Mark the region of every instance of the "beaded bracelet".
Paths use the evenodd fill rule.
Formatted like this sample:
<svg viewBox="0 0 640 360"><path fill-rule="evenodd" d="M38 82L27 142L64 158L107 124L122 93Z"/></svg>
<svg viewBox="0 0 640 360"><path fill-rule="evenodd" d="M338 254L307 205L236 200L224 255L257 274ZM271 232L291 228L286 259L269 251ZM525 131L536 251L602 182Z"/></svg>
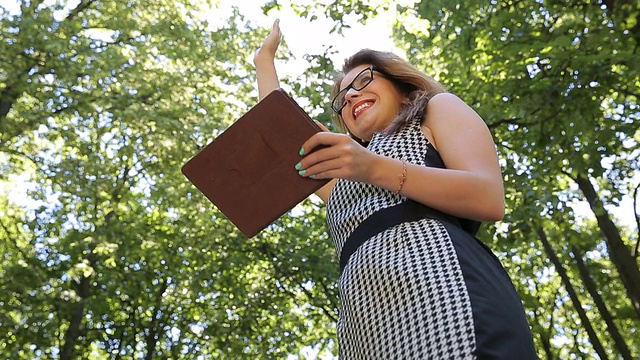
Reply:
<svg viewBox="0 0 640 360"><path fill-rule="evenodd" d="M404 160L400 160L402 161L403 169L402 174L400 179L400 183L395 193L398 194L399 194L406 180L407 174L407 165L405 161Z"/></svg>

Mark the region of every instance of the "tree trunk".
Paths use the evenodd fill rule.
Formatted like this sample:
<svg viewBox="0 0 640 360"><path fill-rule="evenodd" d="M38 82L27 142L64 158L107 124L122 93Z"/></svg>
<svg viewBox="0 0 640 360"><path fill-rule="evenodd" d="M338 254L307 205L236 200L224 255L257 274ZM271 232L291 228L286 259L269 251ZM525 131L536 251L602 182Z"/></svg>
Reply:
<svg viewBox="0 0 640 360"><path fill-rule="evenodd" d="M80 334L80 328L84 314L85 302L90 293L90 285L91 277L82 277L78 286L78 294L80 298L79 302L75 306L72 312L69 326L64 336L64 343L60 355L60 360L70 360L75 359L74 354L76 342Z"/></svg>
<svg viewBox="0 0 640 360"><path fill-rule="evenodd" d="M637 314L640 314L640 270L629 248L625 245L617 228L610 218L608 214L589 179L579 174L575 178L576 182L586 198L596 218L601 231L606 241L607 247L611 260L614 264L626 289L632 305L635 309Z"/></svg>
<svg viewBox="0 0 640 360"><path fill-rule="evenodd" d="M156 348L159 336L159 330L161 327L158 323L160 322L158 317L161 312L163 299L164 294L167 289L169 284L166 280L162 280L161 286L156 296L154 308L155 308L152 317L151 323L148 328L148 332L145 338L147 354L146 352L145 360L150 360L154 358Z"/></svg>
<svg viewBox="0 0 640 360"><path fill-rule="evenodd" d="M546 333L539 334L541 339L542 347L545 353L547 360L554 360L553 348L550 341L552 337L554 322L554 314L556 306L556 301L552 301L551 304L549 325L547 329ZM535 311L535 316L538 317L539 315L537 311Z"/></svg>
<svg viewBox="0 0 640 360"><path fill-rule="evenodd" d="M596 306L601 314L602 317L607 325L607 329L623 359L628 360L632 360L633 358L629 349L618 329L611 314L608 309L604 301L598 291L597 286L591 277L583 260L582 254L576 247L572 247L572 251L575 256L577 265L582 279L586 288L592 297Z"/></svg>
<svg viewBox="0 0 640 360"><path fill-rule="evenodd" d="M570 281L570 279L556 254L548 241L546 234L542 228L538 228L537 231L539 238L549 258L554 265L563 282L568 294L572 301L582 323L587 333L591 343L601 360L605 360L608 359L607 355L584 309L581 304L577 294Z"/></svg>

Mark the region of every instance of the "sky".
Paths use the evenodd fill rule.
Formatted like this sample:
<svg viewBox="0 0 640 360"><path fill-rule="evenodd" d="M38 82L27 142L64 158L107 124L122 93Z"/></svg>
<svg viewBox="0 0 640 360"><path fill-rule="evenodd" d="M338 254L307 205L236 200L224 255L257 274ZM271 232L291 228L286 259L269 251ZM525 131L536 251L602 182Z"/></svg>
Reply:
<svg viewBox="0 0 640 360"><path fill-rule="evenodd" d="M284 38L294 55L300 57L307 53L320 53L325 46L334 45L339 50L339 54L331 60L341 62L344 58L362 48L371 48L379 50L398 51L390 38L390 29L396 15L394 9L384 12L368 22L366 26L357 23L358 14L350 14L345 19L353 28L344 30L345 36L330 33L333 23L329 20L320 18L314 22L304 19L295 14L290 5L291 0L278 0L282 10L273 10L266 16L262 13L261 4L268 2L264 0L246 0L242 2L231 0L220 0L220 7L222 11L218 14L214 14L220 21L229 17L231 5L237 6L242 14L257 24L269 28L275 20L279 19ZM332 2L326 0L322 1L296 0L295 4L308 4ZM393 3L403 5L413 4L415 0L400 0ZM369 3L382 5L388 0L370 0Z"/></svg>

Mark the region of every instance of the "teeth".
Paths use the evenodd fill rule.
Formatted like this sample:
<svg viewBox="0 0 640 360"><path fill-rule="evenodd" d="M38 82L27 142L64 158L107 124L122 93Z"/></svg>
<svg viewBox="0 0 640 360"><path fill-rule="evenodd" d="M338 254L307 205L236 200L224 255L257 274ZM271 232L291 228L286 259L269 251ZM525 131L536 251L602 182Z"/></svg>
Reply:
<svg viewBox="0 0 640 360"><path fill-rule="evenodd" d="M371 106L373 104L371 103L365 103L360 105L354 109L354 114L356 115L362 110Z"/></svg>

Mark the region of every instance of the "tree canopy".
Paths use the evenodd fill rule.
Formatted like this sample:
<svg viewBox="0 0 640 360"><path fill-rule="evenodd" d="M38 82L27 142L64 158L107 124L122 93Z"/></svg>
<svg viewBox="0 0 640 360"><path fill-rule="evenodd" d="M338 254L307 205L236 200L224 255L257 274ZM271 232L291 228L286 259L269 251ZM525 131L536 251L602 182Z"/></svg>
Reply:
<svg viewBox="0 0 640 360"><path fill-rule="evenodd" d="M258 101L251 57L269 30L235 9L222 19L218 2L150 0L136 1L91 0L51 2L23 0L0 7L0 185L0 356L13 359L221 358L231 359L331 357L337 354L335 330L339 300L336 287L338 272L334 249L327 232L323 207L311 197L254 238L246 239L180 172L181 165ZM638 255L640 241L639 188L640 5L629 0L607 1L406 1L399 5L387 0L317 2L276 0L261 2L263 14L273 14L288 6L307 20L330 19L337 34L355 21L364 23L392 8L397 14L392 37L405 57L433 76L477 110L494 134L504 175L508 213L503 221L483 226L479 236L498 255L509 272L524 303L541 359L634 359L640 355L640 275ZM331 62L332 47L304 56L309 68L300 76L283 78L283 84L319 120L328 124L328 97L331 74L342 65ZM279 61L286 64L293 56L284 45Z"/></svg>

